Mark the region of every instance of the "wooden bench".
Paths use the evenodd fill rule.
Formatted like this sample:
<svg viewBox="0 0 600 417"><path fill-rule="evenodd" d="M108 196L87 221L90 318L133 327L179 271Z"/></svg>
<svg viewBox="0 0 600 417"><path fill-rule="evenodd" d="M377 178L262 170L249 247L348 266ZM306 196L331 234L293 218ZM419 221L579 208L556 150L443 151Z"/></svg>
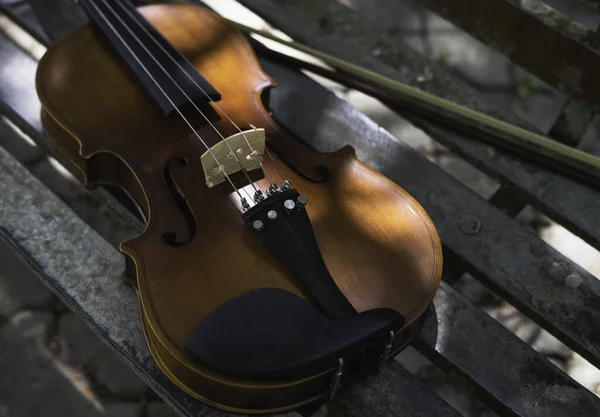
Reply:
<svg viewBox="0 0 600 417"><path fill-rule="evenodd" d="M473 387L483 401L500 415L535 416L600 416L600 399L456 291L451 285L467 271L594 365L600 367L600 281L520 225L514 218L527 203L547 214L596 248L600 248L600 192L523 160L414 117L410 120L432 137L502 183L502 188L487 201L380 127L363 114L303 74L262 57L262 67L279 81L271 96L274 118L304 141L321 151L333 151L347 144L354 146L360 159L398 183L422 204L437 226L444 246L445 264L444 279L424 328L413 346L441 369L457 373ZM180 391L157 370L142 338L135 292L120 281L125 261L117 249L118 242L141 231L141 223L107 190L90 192L69 181L50 189L31 173L47 155L27 146L14 134L0 147L0 233L50 287L77 314L172 407L185 416L217 416L229 414L203 405ZM595 48L596 36L541 9L523 10L517 0L458 1L422 0L423 4L487 42L570 97L564 112L550 131L555 138L576 145L600 102L593 62L600 61ZM243 4L287 34L307 44L434 93L523 126L513 114L493 108L482 96L442 69L404 46L389 29L373 23L378 17L369 0L352 1L355 11L334 0L241 0ZM376 416L448 416L461 415L394 360L381 373L341 391L329 408L342 415ZM39 118L40 105L33 86L37 59L0 31L0 110L4 132L7 123L13 123L49 153ZM81 22L83 17L69 1L0 1L3 12L44 45ZM481 3L503 15L494 36L475 22L489 15L474 7L468 17L459 8ZM528 55L528 49L549 38L566 54L561 66L548 54ZM519 23L536 33L531 45L521 45L509 30ZM406 2L399 0L378 0L378 11L400 13ZM415 82L427 66L433 73L430 83ZM568 115L575 108L582 117L577 126ZM386 53L372 55L375 45Z"/></svg>

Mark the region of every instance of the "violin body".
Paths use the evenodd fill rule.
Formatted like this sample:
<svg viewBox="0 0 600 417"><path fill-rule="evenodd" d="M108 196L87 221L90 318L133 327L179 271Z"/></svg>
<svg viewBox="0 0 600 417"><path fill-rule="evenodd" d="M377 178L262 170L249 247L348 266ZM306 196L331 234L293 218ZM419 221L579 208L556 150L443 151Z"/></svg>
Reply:
<svg viewBox="0 0 600 417"><path fill-rule="evenodd" d="M119 249L126 255L126 275L138 292L142 326L150 351L159 368L179 387L196 398L223 409L247 412L269 412L289 409L328 396L338 361L325 361L307 374L300 371L257 374L240 363L239 372L227 371L195 357L186 347L200 323L229 301L261 289L284 291L287 297L312 303L313 297L288 266L258 238L243 216L244 208L227 182L209 188L203 180L205 175L200 160L206 150L180 117L165 117L99 31L87 24L51 46L39 64L36 87L42 104L42 124L55 147L77 166L89 188L108 183L122 187L143 211L147 224L141 236L122 242ZM255 185L269 189L268 178L286 178L309 202L304 209L310 220L319 252L335 284L358 315L376 309L392 310L403 317L402 325L394 329L391 353L399 351L410 339L409 329L429 307L440 281L442 262L441 246L434 225L422 207L402 188L358 161L351 147L330 154L318 153L294 139L273 120L262 99L276 81L262 71L247 39L218 15L196 7L179 5L152 5L138 10L221 94L218 106L229 118L222 117L212 103L205 107L219 133L226 137L238 133L232 122L247 129L254 125L265 129L268 145L278 157L262 159L266 175L251 172ZM201 117L190 112L185 114L210 147L222 140ZM247 356L245 344L252 342L241 335L226 346L229 360L235 362L235 353ZM253 191L240 171L231 176L238 189ZM273 310L244 326L253 326L261 317L278 316ZM327 330L315 336L315 344L332 332ZM238 314L250 316L254 308L244 311L239 303ZM223 337L237 330L225 325Z"/></svg>

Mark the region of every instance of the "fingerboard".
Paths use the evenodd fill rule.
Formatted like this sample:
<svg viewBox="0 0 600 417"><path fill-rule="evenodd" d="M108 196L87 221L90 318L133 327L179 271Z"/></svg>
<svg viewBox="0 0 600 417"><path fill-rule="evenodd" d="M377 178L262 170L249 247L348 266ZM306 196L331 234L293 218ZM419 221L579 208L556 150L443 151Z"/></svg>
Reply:
<svg viewBox="0 0 600 417"><path fill-rule="evenodd" d="M120 56L128 65L165 115L168 116L189 105L191 101L197 105L206 104L212 100L217 101L221 99L220 93L195 69L193 65L174 48L136 9L128 0L78 0L95 26L102 31Z"/></svg>

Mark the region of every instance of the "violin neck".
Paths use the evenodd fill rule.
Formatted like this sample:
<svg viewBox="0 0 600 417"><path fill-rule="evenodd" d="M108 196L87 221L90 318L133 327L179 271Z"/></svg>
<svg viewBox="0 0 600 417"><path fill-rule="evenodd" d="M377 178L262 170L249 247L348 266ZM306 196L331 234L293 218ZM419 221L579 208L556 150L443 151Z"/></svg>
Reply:
<svg viewBox="0 0 600 417"><path fill-rule="evenodd" d="M165 115L168 116L178 111L180 112L192 102L198 105L220 100L221 96L217 90L201 76L191 63L176 50L137 10L128 0L79 0L80 5L84 8L92 23L105 35L120 57L124 60Z"/></svg>

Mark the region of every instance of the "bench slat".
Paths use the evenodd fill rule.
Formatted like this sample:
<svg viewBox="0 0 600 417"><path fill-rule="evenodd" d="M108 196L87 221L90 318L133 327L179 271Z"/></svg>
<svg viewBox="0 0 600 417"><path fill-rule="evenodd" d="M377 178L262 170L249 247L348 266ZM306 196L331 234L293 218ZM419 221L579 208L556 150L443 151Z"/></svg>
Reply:
<svg viewBox="0 0 600 417"><path fill-rule="evenodd" d="M275 118L294 134L307 140L310 145L324 152L334 151L347 144L352 145L363 162L381 172L402 186L424 206L438 228L445 250L456 254L467 263L486 283L587 357L599 364L600 335L595 324L600 318L600 309L596 301L600 295L600 282L521 226L515 221L452 178L436 166L380 128L365 116L318 85L293 71L279 67L262 60L263 69L278 80L278 87L271 92L271 101ZM484 356L477 365L483 369L491 368ZM291 109L284 106L293 102Z"/></svg>
<svg viewBox="0 0 600 417"><path fill-rule="evenodd" d="M240 0L243 4L294 38L345 59L450 100L527 128L533 128L511 114L490 108L475 91L451 77L443 70L404 46L398 37L382 33L380 28L366 24L362 17L332 0L308 0L301 2L279 2L272 0ZM410 118L414 123L445 145L469 159L474 165L498 179L506 181L523 191L533 205L548 214L592 245L600 249L600 192L540 166L496 149L489 145L454 134L449 134L447 129L436 127L417 118ZM424 74L427 67L431 68L432 80L422 83L417 82L418 75ZM381 51L374 56L373 50Z"/></svg>
<svg viewBox="0 0 600 417"><path fill-rule="evenodd" d="M348 416L355 417L429 417L433 416L460 417L459 413L445 403L435 402L427 403L428 399L420 393L430 391L420 381L414 386L413 376L404 368L396 362L392 360L380 374L369 377L364 381L360 381L344 389L337 401L348 410ZM402 401L396 401L395 399L402 391L410 391L414 397L407 398ZM414 408L414 404L419 404L418 408Z"/></svg>
<svg viewBox="0 0 600 417"><path fill-rule="evenodd" d="M17 115L19 119L28 120L29 127L19 124L27 131L41 131L41 127L40 114L41 106L34 87L35 83L35 71L37 64L35 60L21 49L0 31L0 63L2 67L2 81L0 84L0 100L4 105L0 109L6 113Z"/></svg>
<svg viewBox="0 0 600 417"><path fill-rule="evenodd" d="M413 122L454 152L460 155L484 171L501 180L532 193L529 198L534 206L558 220L589 243L600 249L600 220L596 214L600 208L600 191L559 175L548 176L546 172L536 166L511 157L504 152L496 152L493 147L465 138L449 129L438 127L422 119L410 117ZM570 102L564 111L575 112L579 117L566 117L564 112L551 133L572 143L578 142L581 138L583 127L591 115L583 103ZM383 0L379 8L371 8L366 0L358 0L352 5L365 16L375 22L383 9L395 13L406 13L410 8L407 1ZM487 36L493 36L482 26L468 27L474 35L478 34L493 47L500 50L510 46L510 38L500 36L492 42ZM460 26L462 19L457 17L452 22ZM504 25L506 20L500 19L497 24ZM494 34L503 32L494 30ZM433 0L432 3L438 4L437 0ZM554 59L555 55L547 54ZM447 18L455 17L443 15ZM568 123L565 119L572 120ZM437 6L435 11L441 8Z"/></svg>
<svg viewBox="0 0 600 417"><path fill-rule="evenodd" d="M562 417L575 412L582 416L593 416L600 415L600 400L588 390L572 380L568 375L558 369L547 359L536 352L520 339L489 316L473 305L449 286L443 284L435 298L436 315L430 315L420 335L414 344L426 357L443 369L450 369L457 372L477 387L491 407L501 415L514 415L532 417Z"/></svg>
<svg viewBox="0 0 600 417"><path fill-rule="evenodd" d="M37 66L37 61L27 54L4 35L0 32L0 70L3 76L0 86L0 112L6 115L41 147L58 160L75 175L80 175L70 162L66 160L62 154L57 154L43 134L40 117L41 106L35 90L35 73ZM43 178L44 183L71 205L76 212L113 244L117 244L122 240L134 236L140 229L139 221L130 213L122 209L116 202L115 198L106 191L101 189L91 192L81 187L73 187L70 181L55 175L50 178ZM120 220L118 227L107 227L95 220L99 216L93 213L110 212Z"/></svg>
<svg viewBox="0 0 600 417"><path fill-rule="evenodd" d="M551 372L554 370L556 369L552 365L548 363L550 373ZM336 138L337 137L339 136L339 132L337 133L334 132L336 131L331 131L330 134L336 133L335 134ZM318 101L322 98L317 97L315 101L316 102L320 102ZM509 402L509 407L514 407L514 404L510 404ZM585 393L585 389L584 389L581 387L578 388L582 389ZM303 90L302 89L301 87L299 91ZM312 105L314 106L314 102ZM482 314L481 312L478 314ZM499 327L497 324L495 325ZM543 381L539 383L541 384ZM348 120L353 120L351 119L350 119ZM543 409L544 408L540 409L543 410ZM577 386L576 384L575 386ZM389 141L389 138L388 139ZM540 358L541 360L541 357Z"/></svg>
<svg viewBox="0 0 600 417"><path fill-rule="evenodd" d="M315 107L315 103L324 103L331 102L331 95L322 96L326 94L322 88L318 87L314 84L310 83L311 89L309 87L307 97L311 97L315 94L314 98L302 100L294 105L301 104L313 108ZM329 128L323 123L321 123L322 131L321 135L326 134L322 132L328 132L329 135L337 138L341 138L348 135L348 127L344 128L347 130L338 131L334 128L340 129L340 125L335 118L329 120L330 124ZM303 78L294 77L293 83L296 93L304 91L307 86L305 85L308 81ZM364 116L361 117L359 113L354 110L354 113L343 115L346 120L352 120L352 123L356 123L359 120L365 120ZM421 161L429 166L434 167L422 159L412 151L405 149L407 158ZM368 134L368 132L377 133L378 131L377 127L372 124L363 125L365 131L361 133ZM307 116L309 121L312 116L312 120L319 120L320 116L318 113L308 112ZM390 145L398 144L395 140L388 135L385 138L387 144L388 150ZM283 92L281 85L273 94L273 100L277 100L277 97L281 98L282 96L278 94ZM351 107L337 101L333 101L345 111ZM439 171L438 175L442 176L448 180L450 177L438 170ZM550 367L549 371L552 372L556 368ZM290 117L296 114L295 112L291 111ZM394 157L388 160L394 163ZM353 134L354 138L359 139L357 135ZM284 77L276 77L281 79L283 83ZM297 111L298 111L298 107L291 107ZM360 130L360 126L354 128ZM326 139L324 136L319 136L323 139ZM286 84L290 85L293 84L289 82ZM280 106L274 105L277 109ZM331 138L327 138L327 140L331 141ZM272 68L269 68L273 71L276 71Z"/></svg>
<svg viewBox="0 0 600 417"><path fill-rule="evenodd" d="M600 217L596 215L600 207L600 193L590 187L510 155L485 144L465 138L446 129L435 126L418 118L413 118L415 123L442 143L494 177L505 181L524 191L532 204L555 219L592 245L600 249ZM470 88L433 66L433 84L417 85L425 90L435 93L517 124L524 125L513 115L508 115L490 107ZM71 0L59 0L51 6L43 0L30 0L36 7L40 7L38 14L52 9L61 11L60 18L42 22L45 28L57 36L62 35L65 31L60 24L67 20L66 27L76 27L84 18L76 7L58 6L61 3L70 5ZM410 50L398 46L395 54L402 65L402 73L390 71L389 67L384 73L406 82L414 81L429 63ZM246 5L253 7L268 18L269 8L274 9L275 5L268 5L268 0L259 1L253 0ZM353 15L348 13L341 6L329 5L335 14L343 16L343 20L354 19ZM376 42L375 35L362 28L368 42ZM319 37L316 44L327 48L330 43ZM333 53L346 52L353 48L339 48L337 42ZM285 13L280 13L282 18L298 11L295 4L294 9ZM382 66L368 57L363 59L378 67ZM307 35L303 29L298 35L303 40ZM352 24L360 24L364 26L360 21L352 20ZM279 8L291 7L285 4L278 5ZM298 18L306 17L298 12ZM297 30L295 26L290 26L291 30ZM311 42L312 38L308 37L305 41ZM365 40L357 40L364 45ZM314 22L306 21L309 26ZM294 24L286 20L285 24ZM365 46L365 50L373 50Z"/></svg>
<svg viewBox="0 0 600 417"><path fill-rule="evenodd" d="M422 6L441 16L491 48L511 60L514 64L537 74L540 69L545 73L553 71L558 62L556 58L560 54L546 53L545 45L549 44L544 36L548 33L550 37L559 39L559 49L570 47L564 43L570 41L561 35L562 26L569 27L566 23L559 28L548 26L536 16L529 16L521 11L520 7L509 4L504 0L488 1L482 9L483 3L477 3L475 7L469 8L469 13L464 13L464 5L459 1L449 7L446 1L432 0L421 1L417 4L411 0L382 0L378 2L378 7L374 8L369 0L354 0L351 7L371 22L379 24L382 30L388 32L399 29L398 22L385 17L390 16L402 16L404 21L418 18L421 13L428 13ZM593 117L592 105L572 99L563 109L556 124L550 133L553 138L574 146L580 141ZM581 26L581 34L577 39L584 49L593 32ZM521 26L523 20L537 19L539 24L532 26ZM494 16L493 31L490 25L480 23ZM506 12L501 19L494 18L498 15L494 9L501 9ZM549 24L556 23L556 17L549 16ZM527 31L515 31L514 27L525 27ZM517 42L522 38L529 38L529 42ZM561 22L570 22L564 15ZM531 45L536 42L544 42L544 45ZM527 49L538 53L523 53ZM578 24L571 23L576 28Z"/></svg>
<svg viewBox="0 0 600 417"><path fill-rule="evenodd" d="M119 280L124 270L124 258L119 252L79 218L59 198L54 195L0 147L0 191L4 197L0 203L0 235L7 240L40 276L43 281L107 343L164 399L173 407L186 416L226 416L230 414L206 406L194 400L177 388L158 370L150 356L140 326L136 293ZM369 416L385 416L387 408L403 406L407 416L418 415L459 417L455 411L403 368L394 365L392 369L386 370L370 380L376 385L361 385L368 387L367 392L342 390L338 400L357 409L368 402L377 391L377 386L386 386L395 395L369 410ZM300 417L296 412L290 412L279 416ZM44 204L31 204L34 200Z"/></svg>
<svg viewBox="0 0 600 417"><path fill-rule="evenodd" d="M583 3L589 7L595 10L600 11L600 0L578 0Z"/></svg>
<svg viewBox="0 0 600 417"><path fill-rule="evenodd" d="M502 182L517 189L527 202L552 218L594 247L600 250L600 218L597 214L600 209L600 192L595 188L559 174L552 174L539 166L515 157L486 144L480 143L443 127L433 125L422 119L411 117L411 121L429 135L433 137L452 151L461 156L483 171Z"/></svg>
<svg viewBox="0 0 600 417"><path fill-rule="evenodd" d="M470 264L490 286L596 365L600 364L600 334L594 331L593 317L600 320L600 311L594 298L600 294L600 282L512 220L494 210L478 197L461 187L447 184L450 180L446 175L434 175L435 169L414 166L418 158L406 158L407 151L389 150L391 141L370 134L361 138L350 132L340 137L337 143L317 141L321 134L317 128L291 119L283 123L295 128L300 137L310 138L314 145L332 150L344 143L354 145L368 164L383 172L403 185L423 204L436 221L446 245ZM326 50L335 46L335 53L346 58L360 54L367 42L360 42L370 35L366 29L356 33L346 19L338 14L338 5L325 2L279 3L277 7L269 0L242 0L269 20L276 22L279 28L309 43L317 43ZM600 194L594 193L595 199L589 193L577 193L586 188L574 183L570 188L564 188L564 196L573 195L574 199L564 198L564 205L573 200L577 202L569 213L574 221L590 212L582 209L582 200L600 209ZM346 38L342 39L340 35L321 36L317 27L320 13L328 16L330 12L346 23L343 27ZM475 235L467 235L458 230L457 223L461 216L480 216L481 232ZM543 177L547 183L560 177L537 168L523 163L533 175ZM302 97L288 97L280 103L293 103L297 110ZM567 286L565 279L570 276L578 283L581 276L583 284L575 287ZM310 20L305 8L307 3L317 10ZM307 106L303 113L321 111L320 107ZM553 298L550 291L564 292L564 296ZM338 117L348 119L347 115L340 113ZM434 190L429 184L439 185ZM272 93L275 98L277 89Z"/></svg>
<svg viewBox="0 0 600 417"><path fill-rule="evenodd" d="M122 255L115 249L109 251L107 242L96 235L63 203L33 178L9 156L0 147L0 166L7 165L6 171L25 177L32 189L32 193L42 193L38 200L46 202L44 208L31 207L33 217L38 210L59 208L60 212L51 215L58 221L51 223L58 229L47 234L61 236L59 226L70 214L79 232L69 230L69 235L73 233L74 244L78 243L78 233L86 233L88 239L93 235L90 245L72 252L73 262L82 253L98 245L102 253L93 256L81 255L81 259L86 259L85 267L73 270L73 264L53 265L64 270L72 270L71 274L53 275L54 270L45 271L45 263L54 258L51 245L40 245L30 239L36 238L35 233L21 230L8 231L3 228L3 235L32 266L65 303L72 309L106 342L113 348L122 359L131 364L144 380L172 406L184 415L229 416L195 401L172 385L153 364L138 324L139 316L135 294L118 281L124 268ZM387 387L397 393L379 408L375 406L369 410L370 415L384 417L386 407L394 406L396 401L405 408L407 415L448 416L459 416L453 409L402 367L394 366L393 370L386 370L376 377L374 383ZM42 133L33 126L39 123L39 112L23 112L14 101L18 95L1 95L3 108L17 108L10 115L24 125L33 124L29 131L34 133L34 138L41 143L45 140ZM95 277L94 305L89 305L89 300L86 296L84 305L77 290L86 287L85 280L96 272L85 272L85 268L98 261L107 274L100 278ZM338 399L356 411L369 400L359 392L342 390ZM113 224L110 229L129 228L135 230L138 226L123 222L112 213L104 220ZM18 94L33 90L33 84L21 83L9 91ZM13 236L31 235L28 243L37 251L29 253L27 245L20 244ZM23 58L22 62L29 66L22 67L20 71L34 71L35 61ZM9 215L0 204L0 224L10 223ZM12 45L8 52L25 55L22 51ZM60 241L60 248L70 253L71 249L64 247L70 243ZM35 230L37 223L28 222L20 226L30 226ZM369 395L373 396L377 389L369 388ZM124 323L128 323L128 329L118 328ZM6 188L13 186L7 181L3 181ZM297 412L283 415L298 417ZM4 42L11 42L5 39L0 45L0 52ZM411 401L416 398L420 399L415 404ZM7 196L5 202L12 201Z"/></svg>
<svg viewBox="0 0 600 417"><path fill-rule="evenodd" d="M594 33L579 23L573 21L563 14L541 2L524 2L520 0L488 0L484 1L456 0L449 6L446 0L419 0L418 3L460 27L510 59L514 63L532 73L545 82L572 98L584 101L598 109L600 104L600 84L596 78L597 68L600 64L600 56L593 48ZM385 0L379 3L379 10L393 10L395 0ZM549 53L548 45L553 45Z"/></svg>
<svg viewBox="0 0 600 417"><path fill-rule="evenodd" d="M24 0L0 0L0 11L19 24L40 42L47 42L48 39L40 25L28 1Z"/></svg>
<svg viewBox="0 0 600 417"><path fill-rule="evenodd" d="M121 280L125 265L123 255L86 224L65 204L0 147L0 191L3 197L0 201L0 235L10 243L21 257L38 273L43 282L47 285L106 343L127 363L162 397L185 416L203 415L211 417L229 416L230 414L206 406L184 394L169 381L158 369L151 358L142 333L136 293Z"/></svg>

